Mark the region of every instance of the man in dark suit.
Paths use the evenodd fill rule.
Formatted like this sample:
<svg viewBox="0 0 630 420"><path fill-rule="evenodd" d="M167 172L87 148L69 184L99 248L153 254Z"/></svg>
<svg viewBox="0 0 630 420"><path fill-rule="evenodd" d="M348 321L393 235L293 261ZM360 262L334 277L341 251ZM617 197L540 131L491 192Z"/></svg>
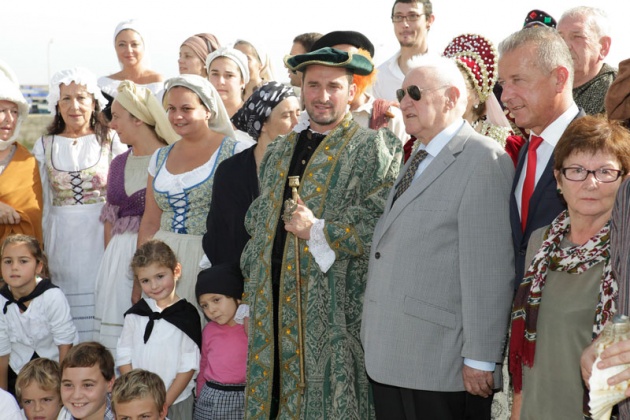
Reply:
<svg viewBox="0 0 630 420"><path fill-rule="evenodd" d="M578 108L572 98L573 75L573 61L567 45L554 29L546 27L534 27L514 33L499 44L499 82L503 89L501 100L513 115L517 126L529 129L530 133L529 139L520 152L511 194L510 215L515 256L516 288L520 283L529 262L525 261L525 255L530 235L534 230L547 225L566 207L558 192L553 172L553 152L556 144L571 121L583 114Z"/></svg>

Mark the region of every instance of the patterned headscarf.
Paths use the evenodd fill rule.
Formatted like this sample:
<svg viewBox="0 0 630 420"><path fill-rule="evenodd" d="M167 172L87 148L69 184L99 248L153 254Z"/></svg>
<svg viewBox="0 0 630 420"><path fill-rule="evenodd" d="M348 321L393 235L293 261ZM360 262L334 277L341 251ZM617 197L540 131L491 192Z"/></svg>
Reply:
<svg viewBox="0 0 630 420"><path fill-rule="evenodd" d="M205 106L212 114L208 122L208 126L214 131L225 135L235 140L236 136L225 107L218 93L212 84L206 79L198 75L184 74L166 80L165 84L164 103L167 99L169 90L177 86L182 86L194 92Z"/></svg>
<svg viewBox="0 0 630 420"><path fill-rule="evenodd" d="M523 365L532 367L535 359L538 313L547 276L549 271L561 271L573 274L581 274L602 261L604 266L593 324L593 338L598 337L607 321L612 319L615 312L615 302L618 287L612 273L610 254L610 221L599 232L583 245L561 248L561 242L570 229L570 219L566 209L553 221L543 237L543 243L533 259L518 290L513 304L509 358L509 369L512 376L515 391L520 392L522 388L522 373Z"/></svg>
<svg viewBox="0 0 630 420"><path fill-rule="evenodd" d="M273 81L264 84L253 93L244 104L231 119L236 128L249 134L253 139L258 140L263 125L275 107L286 98L295 96L292 88L278 82Z"/></svg>
<svg viewBox="0 0 630 420"><path fill-rule="evenodd" d="M196 55L201 61L205 66L206 59L209 54L215 51L220 48L220 44L217 38L213 34L207 33L199 33L188 38L181 44L180 48L185 45L189 47Z"/></svg>
<svg viewBox="0 0 630 420"><path fill-rule="evenodd" d="M174 131L165 113L163 108L150 90L144 87L136 85L133 81L126 80L121 82L118 88L118 94L115 100L132 115L145 123L155 128L157 135L162 138L169 144L171 144L180 138Z"/></svg>

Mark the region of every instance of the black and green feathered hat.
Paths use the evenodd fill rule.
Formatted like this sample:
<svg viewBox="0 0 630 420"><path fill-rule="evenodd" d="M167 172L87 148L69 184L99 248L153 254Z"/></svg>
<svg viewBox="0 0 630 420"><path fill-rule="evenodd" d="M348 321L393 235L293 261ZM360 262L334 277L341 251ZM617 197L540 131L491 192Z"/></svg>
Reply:
<svg viewBox="0 0 630 420"><path fill-rule="evenodd" d="M351 73L361 75L368 75L373 71L374 65L368 58L360 54L355 54L342 51L330 47L326 47L308 53L285 57L284 62L289 69L295 71L301 71L309 65L322 65L332 67L336 67L348 69Z"/></svg>

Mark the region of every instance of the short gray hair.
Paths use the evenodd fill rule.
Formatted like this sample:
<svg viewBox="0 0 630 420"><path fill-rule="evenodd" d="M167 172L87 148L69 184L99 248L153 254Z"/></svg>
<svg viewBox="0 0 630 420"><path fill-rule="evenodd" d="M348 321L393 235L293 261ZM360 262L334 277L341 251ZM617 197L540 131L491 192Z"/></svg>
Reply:
<svg viewBox="0 0 630 420"><path fill-rule="evenodd" d="M463 76L456 63L453 59L441 56L429 55L423 55L419 56L415 56L408 61L408 66L410 70L418 68L428 68L432 69L436 80L442 85L445 85L457 87L462 93L467 92L467 87Z"/></svg>
<svg viewBox="0 0 630 420"><path fill-rule="evenodd" d="M569 72L568 83L569 88L573 86L574 70L573 60L567 44L555 29L544 26L537 26L518 31L510 35L499 44L498 49L500 57L511 52L524 45L531 45L535 46L536 62L538 67L545 72L550 72L560 66L565 67Z"/></svg>
<svg viewBox="0 0 630 420"><path fill-rule="evenodd" d="M596 35L598 39L604 36L610 36L612 29L608 16L604 10L598 8L586 6L579 6L567 10L562 15L559 22L567 18L572 18L583 17L588 28Z"/></svg>
<svg viewBox="0 0 630 420"><path fill-rule="evenodd" d="M411 58L408 62L408 66L410 71L420 68L431 69L433 76L440 86L456 87L460 93L459 98L456 104L456 108L461 112L460 117L465 112L468 100L468 89L464 78L457 64L455 59L442 56L432 55L424 55Z"/></svg>

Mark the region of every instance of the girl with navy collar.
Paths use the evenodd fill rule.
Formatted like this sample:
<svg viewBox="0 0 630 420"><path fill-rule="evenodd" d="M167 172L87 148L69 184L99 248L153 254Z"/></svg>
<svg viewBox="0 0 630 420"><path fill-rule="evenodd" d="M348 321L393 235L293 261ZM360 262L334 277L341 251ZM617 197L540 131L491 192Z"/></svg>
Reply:
<svg viewBox="0 0 630 420"><path fill-rule="evenodd" d="M45 257L37 240L33 237L21 234L17 234L6 237L0 250L2 278L6 284L0 289L0 387L14 394L15 379L21 368L30 360L40 357L61 361L72 345L78 343L78 334L72 319L69 305L62 291L49 280L39 277L45 266Z"/></svg>
<svg viewBox="0 0 630 420"><path fill-rule="evenodd" d="M187 420L192 420L194 377L199 368L201 341L201 322L196 308L185 299L179 297L176 292L176 284L181 274L181 267L172 249L162 241L150 240L137 249L131 263L131 267L145 297L141 299L126 312L122 332L118 342L116 358L116 365L122 374L138 368L150 371L160 376L166 387L166 402L169 418Z"/></svg>

